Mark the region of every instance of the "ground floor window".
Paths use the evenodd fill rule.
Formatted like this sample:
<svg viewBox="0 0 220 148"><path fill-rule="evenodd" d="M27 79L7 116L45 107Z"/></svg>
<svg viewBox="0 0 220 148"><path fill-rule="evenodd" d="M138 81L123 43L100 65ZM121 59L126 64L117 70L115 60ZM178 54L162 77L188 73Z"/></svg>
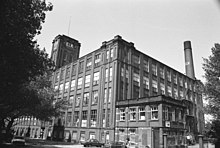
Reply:
<svg viewBox="0 0 220 148"><path fill-rule="evenodd" d="M95 139L95 133L94 132L90 132L90 136L89 134L90 139Z"/></svg>

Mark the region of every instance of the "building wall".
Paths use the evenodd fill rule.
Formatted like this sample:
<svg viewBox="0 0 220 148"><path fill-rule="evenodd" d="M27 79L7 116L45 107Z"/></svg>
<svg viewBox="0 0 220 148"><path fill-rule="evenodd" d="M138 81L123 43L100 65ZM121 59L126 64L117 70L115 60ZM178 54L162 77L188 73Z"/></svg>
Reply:
<svg viewBox="0 0 220 148"><path fill-rule="evenodd" d="M52 43L51 58L55 63L57 69L58 68L59 68L79 59L80 48L81 44L76 40L67 36L63 35L60 35L56 36Z"/></svg>
<svg viewBox="0 0 220 148"><path fill-rule="evenodd" d="M198 122L198 116L203 116L202 109L201 93L196 90L197 81L188 77L185 75L147 55L137 50L132 42L128 42L124 40L119 36L115 36L112 40L103 42L100 48L84 56L73 62L59 68L54 72L52 81L54 89L58 91L56 98L69 100L69 106L60 117L61 122L65 127L65 131L64 138L70 134L73 141L78 141L90 138L94 136L97 139L104 142L116 140L119 132L116 132L117 120L117 109L121 107L119 103L125 101L136 104L141 100L147 100L156 96L165 96L172 99L168 104L176 105L176 101L188 100L192 107L182 104L181 107L185 107L185 114L193 117ZM134 135L141 133L141 128L145 129L149 132L158 127L164 126L165 122L162 120L158 120L158 122L147 120L143 122L135 122L129 123L129 126L136 126L137 131ZM157 129L160 136L157 144L162 145L162 137L163 129ZM159 104L159 118L162 117L163 104ZM169 131L173 136L176 132L175 129L182 128L179 124L173 131ZM151 105L146 105L146 119L150 106ZM121 106L129 109L129 103L125 104ZM196 124L198 128L202 131L202 126ZM128 123L120 123L120 126L124 126ZM57 124L58 120L54 120L54 124ZM151 146L155 142L151 140ZM141 137L135 137L138 139Z"/></svg>
<svg viewBox="0 0 220 148"><path fill-rule="evenodd" d="M87 119L88 123L85 128L80 129L76 127L77 133L84 132L82 129L86 130L91 129L90 124L91 110L97 110L97 122L96 127L92 128L94 131L97 139L101 140L100 133L114 132L114 128L115 102L121 100L134 99L148 96L163 95L169 96L178 100L185 99L190 100L195 106L198 102L196 97L198 96L195 91L195 81L181 73L154 59L136 50L133 43L125 42L120 36L116 36L113 40L107 42L103 42L102 46L97 50L64 67L60 68L55 74L54 87L61 91L57 97L63 99L68 99L73 95L72 106L65 113L65 120L68 112L74 116L74 111L79 111L79 125L82 125L83 120L82 119L82 111L88 111ZM92 95L93 91L98 91L98 100L97 104L92 104ZM83 98L85 93L89 93L88 105L83 105ZM94 85L94 73L99 72L99 80L97 85ZM107 100L109 95L109 90L111 90L111 102L107 103L104 102L106 92ZM89 86L85 88L86 78L89 74L90 76ZM71 91L71 81L75 79L75 89ZM75 100L80 96L80 106L77 108ZM190 113L191 115L196 116L196 111L194 107ZM96 58L98 53L100 55L100 64L95 63L98 61ZM105 116L104 125L109 123L108 127L103 127L103 121L102 116ZM72 119L70 125L67 129L74 129ZM82 78L79 83L83 84L77 88L79 78ZM109 72L108 77L106 80L106 72ZM108 116L107 112L109 109L110 115ZM86 138L90 138L86 132ZM105 115L103 115L103 110L105 110ZM64 88L66 84L68 87ZM109 71L111 73L111 79Z"/></svg>

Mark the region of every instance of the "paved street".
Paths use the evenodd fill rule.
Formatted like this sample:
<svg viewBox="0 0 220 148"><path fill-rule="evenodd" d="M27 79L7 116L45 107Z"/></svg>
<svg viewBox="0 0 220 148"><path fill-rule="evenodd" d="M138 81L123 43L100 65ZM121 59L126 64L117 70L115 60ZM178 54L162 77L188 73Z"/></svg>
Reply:
<svg viewBox="0 0 220 148"><path fill-rule="evenodd" d="M209 143L210 144L205 143L204 146L204 148L215 148L215 146L213 144ZM197 143L196 145L190 146L187 147L189 148L199 148L199 145Z"/></svg>

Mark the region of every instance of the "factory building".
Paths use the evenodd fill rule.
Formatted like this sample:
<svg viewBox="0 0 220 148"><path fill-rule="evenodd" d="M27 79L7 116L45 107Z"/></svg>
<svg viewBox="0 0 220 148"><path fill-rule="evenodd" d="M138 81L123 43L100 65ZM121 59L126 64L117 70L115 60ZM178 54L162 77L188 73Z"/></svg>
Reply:
<svg viewBox="0 0 220 148"><path fill-rule="evenodd" d="M76 40L64 35L58 35L53 41L51 57L55 63L57 68L52 77L53 88L59 92L54 96L58 99L64 99L69 101L67 110L63 110L62 114L51 123L46 125L43 135L47 138L49 133L51 138L59 140L65 139L74 142L78 142L86 140L90 138L95 138L102 142L119 141L124 141L128 139L134 144L141 148L146 146L158 148L163 146L165 141L168 146L184 145L186 135L191 135L196 138L198 134L202 134L204 126L204 119L202 95L201 89L202 83L196 79L194 69L191 42L189 41L184 42L183 50L179 51L184 51L186 74L180 72L136 49L134 43L126 41L120 36L115 36L112 40L104 41L99 49L93 51L82 57L79 57L80 47L80 43Z"/></svg>

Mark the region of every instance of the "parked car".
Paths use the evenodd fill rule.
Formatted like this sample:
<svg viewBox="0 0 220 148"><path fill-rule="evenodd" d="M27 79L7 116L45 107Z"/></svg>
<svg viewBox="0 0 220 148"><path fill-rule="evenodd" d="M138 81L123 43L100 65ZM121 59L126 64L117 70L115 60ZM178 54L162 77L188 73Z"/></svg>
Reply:
<svg viewBox="0 0 220 148"><path fill-rule="evenodd" d="M116 142L112 142L105 144L105 148L126 148L125 143L122 141L118 141Z"/></svg>
<svg viewBox="0 0 220 148"><path fill-rule="evenodd" d="M25 138L21 136L14 136L11 142L13 143L11 144L18 145L25 145Z"/></svg>
<svg viewBox="0 0 220 148"><path fill-rule="evenodd" d="M89 147L93 146L98 147L103 147L104 145L105 144L100 142L96 139L89 139L89 140L84 142L84 143L81 144L85 146L83 147Z"/></svg>

